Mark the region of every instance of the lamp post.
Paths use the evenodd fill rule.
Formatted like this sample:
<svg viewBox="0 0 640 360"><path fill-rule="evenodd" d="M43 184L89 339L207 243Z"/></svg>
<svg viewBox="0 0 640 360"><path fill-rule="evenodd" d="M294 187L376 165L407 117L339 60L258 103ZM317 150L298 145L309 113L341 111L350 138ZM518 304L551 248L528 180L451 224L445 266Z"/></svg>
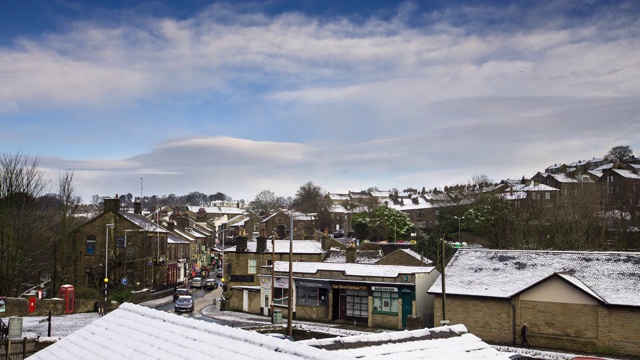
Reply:
<svg viewBox="0 0 640 360"><path fill-rule="evenodd" d="M460 217L454 216L454 218L458 220L458 230L459 238L458 242L461 243L461 220L465 218L464 216Z"/></svg>
<svg viewBox="0 0 640 360"><path fill-rule="evenodd" d="M109 233L109 229L115 227L115 224L106 224L105 248L105 267L104 288L104 308L106 312L107 301L108 283L109 280L108 277L108 253Z"/></svg>
<svg viewBox="0 0 640 360"><path fill-rule="evenodd" d="M225 241L226 233L227 229L222 229L222 240L221 259L221 281L224 285L225 278L224 277L224 266L225 258L224 254L225 246Z"/></svg>

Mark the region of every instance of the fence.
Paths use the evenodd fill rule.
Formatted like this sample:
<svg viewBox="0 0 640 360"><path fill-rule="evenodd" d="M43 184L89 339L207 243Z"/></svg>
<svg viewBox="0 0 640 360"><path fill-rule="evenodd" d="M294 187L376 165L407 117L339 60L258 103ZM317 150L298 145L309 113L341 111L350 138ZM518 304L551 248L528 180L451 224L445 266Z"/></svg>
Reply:
<svg viewBox="0 0 640 360"><path fill-rule="evenodd" d="M38 347L38 339L27 339L26 337L22 339L15 339L7 338L1 341L0 342L0 360L20 360L24 359L40 350Z"/></svg>

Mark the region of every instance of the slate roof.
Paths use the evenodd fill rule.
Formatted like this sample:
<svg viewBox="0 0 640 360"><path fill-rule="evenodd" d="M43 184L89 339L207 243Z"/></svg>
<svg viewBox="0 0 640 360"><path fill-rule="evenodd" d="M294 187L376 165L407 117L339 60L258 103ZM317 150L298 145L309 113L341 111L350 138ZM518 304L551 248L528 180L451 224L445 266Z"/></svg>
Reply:
<svg viewBox="0 0 640 360"><path fill-rule="evenodd" d="M110 359L134 359L138 360L157 359L208 359L212 358L225 359L282 359L286 360L303 359L321 359L332 360L353 358L319 349L303 344L280 339L237 328L233 328L189 318L128 303L124 303L117 309L29 357L31 359L56 360L89 359L93 360Z"/></svg>
<svg viewBox="0 0 640 360"><path fill-rule="evenodd" d="M464 325L454 325L428 329L422 329L409 331L385 332L336 338L304 340L297 342L327 350L336 356L345 355L360 359L445 359L449 360L474 359L509 359L511 354L498 351L474 335L469 333Z"/></svg>
<svg viewBox="0 0 640 360"><path fill-rule="evenodd" d="M486 297L509 298L523 291L556 273L593 296L602 300L607 305L640 306L640 298L637 293L640 288L640 252L581 252L465 249L458 250L447 266L445 274L447 294ZM429 293L441 294L441 280L436 280Z"/></svg>
<svg viewBox="0 0 640 360"><path fill-rule="evenodd" d="M374 264L382 258L382 252L377 250L357 250L356 257L356 263L365 264ZM329 250L323 262L332 263L346 263L346 250Z"/></svg>
<svg viewBox="0 0 640 360"><path fill-rule="evenodd" d="M297 254L317 254L324 253L320 242L315 240L297 240L293 239L293 252ZM275 240L275 253L289 253L290 240ZM247 241L247 252L251 252L255 253L257 249L257 241ZM266 253L272 253L272 243L271 239L266 241L267 248ZM236 252L236 246L228 248L224 251L232 252Z"/></svg>
<svg viewBox="0 0 640 360"><path fill-rule="evenodd" d="M330 271L339 271L348 276L375 277L381 277L394 278L402 274L429 273L435 269L434 267L428 267L392 265L359 264L351 263L335 263L313 262L293 262L293 273L305 273L314 274L321 270ZM277 272L289 272L289 261L276 261L274 269Z"/></svg>

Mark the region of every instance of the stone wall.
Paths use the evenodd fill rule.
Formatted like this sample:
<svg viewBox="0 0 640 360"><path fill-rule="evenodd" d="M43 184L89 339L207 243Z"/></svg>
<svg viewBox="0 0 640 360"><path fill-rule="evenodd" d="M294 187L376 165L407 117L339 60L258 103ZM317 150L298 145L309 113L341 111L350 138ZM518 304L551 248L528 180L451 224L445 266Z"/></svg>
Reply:
<svg viewBox="0 0 640 360"><path fill-rule="evenodd" d="M56 298L54 299L36 299L35 310L34 312L29 312L29 300L25 298L7 298L6 312L1 314L4 317L15 316L19 317L30 316L48 316L50 310L52 315L61 315L65 314L64 300ZM94 311L94 300L76 299L75 302L75 313L91 312Z"/></svg>
<svg viewBox="0 0 640 360"><path fill-rule="evenodd" d="M304 320L321 321L330 321L329 314L329 306L306 306L296 305L296 319Z"/></svg>
<svg viewBox="0 0 640 360"><path fill-rule="evenodd" d="M449 321L449 325L458 324L464 324L467 328L469 332L479 337L484 341L508 344L511 344L513 335L512 327L512 310L511 306L507 300L458 297L447 295L446 300L446 316ZM442 318L442 296L436 295L434 302L434 326L440 326Z"/></svg>
<svg viewBox="0 0 640 360"><path fill-rule="evenodd" d="M534 301L525 301L518 298L511 299L512 304L506 299L459 297L448 295L446 305L446 315L451 324L464 324L470 332L488 342L512 345L515 331L515 342L520 343L520 328L527 321L529 328L529 341L532 346L550 348L568 351L599 353L610 355L640 355L640 309L625 307L607 307L600 305L592 305ZM434 302L434 314L435 326L439 325L442 318L441 296L437 295ZM513 316L514 310L515 305L515 325Z"/></svg>

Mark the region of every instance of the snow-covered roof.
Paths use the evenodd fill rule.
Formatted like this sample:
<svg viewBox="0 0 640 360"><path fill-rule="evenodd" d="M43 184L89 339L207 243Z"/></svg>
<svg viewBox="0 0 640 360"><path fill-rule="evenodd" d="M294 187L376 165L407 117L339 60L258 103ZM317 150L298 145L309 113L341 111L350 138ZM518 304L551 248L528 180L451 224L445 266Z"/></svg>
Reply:
<svg viewBox="0 0 640 360"><path fill-rule="evenodd" d="M332 200L341 200L345 201L350 199L349 195L347 194L328 193L329 198Z"/></svg>
<svg viewBox="0 0 640 360"><path fill-rule="evenodd" d="M345 355L360 359L445 359L449 360L474 359L509 359L511 354L498 351L474 335L469 333L464 325L454 325L429 329L421 329L409 331L385 332L335 338L303 340L298 342L307 345L328 350L337 356Z"/></svg>
<svg viewBox="0 0 640 360"><path fill-rule="evenodd" d="M356 257L356 263L363 264L373 264L382 258L381 251L375 250L357 250ZM346 250L329 250L327 255L323 261L323 262L334 263L346 263Z"/></svg>
<svg viewBox="0 0 640 360"><path fill-rule="evenodd" d="M334 213L347 213L348 211L344 206L340 205L329 205L327 208L329 212Z"/></svg>
<svg viewBox="0 0 640 360"><path fill-rule="evenodd" d="M191 241L185 240L171 233L168 233L167 238L169 244L189 244L190 242Z"/></svg>
<svg viewBox="0 0 640 360"><path fill-rule="evenodd" d="M320 242L315 240L297 240L293 239L293 253L300 254L317 254L324 253ZM275 240L275 253L289 253L290 240ZM247 241L247 252L256 252L257 248L257 241ZM272 240L266 240L266 252L271 253L272 251ZM235 252L237 247L235 246L226 249L226 251Z"/></svg>
<svg viewBox="0 0 640 360"><path fill-rule="evenodd" d="M221 215L224 214L241 214L246 211L244 208L228 206L224 206L220 207L216 206L203 207L199 206L188 206L188 210L192 212L197 213L199 209L203 208L207 214Z"/></svg>
<svg viewBox="0 0 640 360"><path fill-rule="evenodd" d="M612 171L616 173L625 178L630 179L640 179L640 175L637 174L629 170L617 169L612 169Z"/></svg>
<svg viewBox="0 0 640 360"><path fill-rule="evenodd" d="M402 274L429 273L434 270L434 267L427 267L392 265L359 264L351 263L336 263L314 262L293 262L293 273L303 273L314 274L320 271L339 271L348 276L363 276L395 278ZM289 261L276 261L274 270L278 272L289 272Z"/></svg>
<svg viewBox="0 0 640 360"><path fill-rule="evenodd" d="M559 174L549 174L548 176L552 177L556 180L561 183L577 183L578 181L579 180L570 177L563 173Z"/></svg>
<svg viewBox="0 0 640 360"><path fill-rule="evenodd" d="M640 277L637 272L640 267L640 252L577 252L468 249L458 250L446 268L446 294L503 298L509 298L549 277L556 273L568 273L572 277L570 282L579 287L579 283L592 291L594 295L608 305L640 306L640 298L637 293L640 288ZM438 279L429 291L431 293L441 293L441 284Z"/></svg>
<svg viewBox="0 0 640 360"><path fill-rule="evenodd" d="M401 249L403 248L396 250L397 251L401 251L415 258L420 261L421 261L425 264L429 264L433 262L432 261L426 257L421 256L420 254L410 249Z"/></svg>
<svg viewBox="0 0 640 360"><path fill-rule="evenodd" d="M156 232L165 233L168 231L163 228L159 226L145 217L141 215L132 213L124 212L118 212L121 216L143 229L147 230L151 232Z"/></svg>
<svg viewBox="0 0 640 360"><path fill-rule="evenodd" d="M553 187L543 184L538 184L532 183L528 185L520 189L520 190L529 192L540 191L559 191L559 190Z"/></svg>
<svg viewBox="0 0 640 360"><path fill-rule="evenodd" d="M304 344L276 338L237 328L233 328L189 318L124 302L119 308L100 318L31 356L30 359L89 359L93 360L108 359L206 359L214 357L224 359L325 359L329 360L354 358L315 348Z"/></svg>

